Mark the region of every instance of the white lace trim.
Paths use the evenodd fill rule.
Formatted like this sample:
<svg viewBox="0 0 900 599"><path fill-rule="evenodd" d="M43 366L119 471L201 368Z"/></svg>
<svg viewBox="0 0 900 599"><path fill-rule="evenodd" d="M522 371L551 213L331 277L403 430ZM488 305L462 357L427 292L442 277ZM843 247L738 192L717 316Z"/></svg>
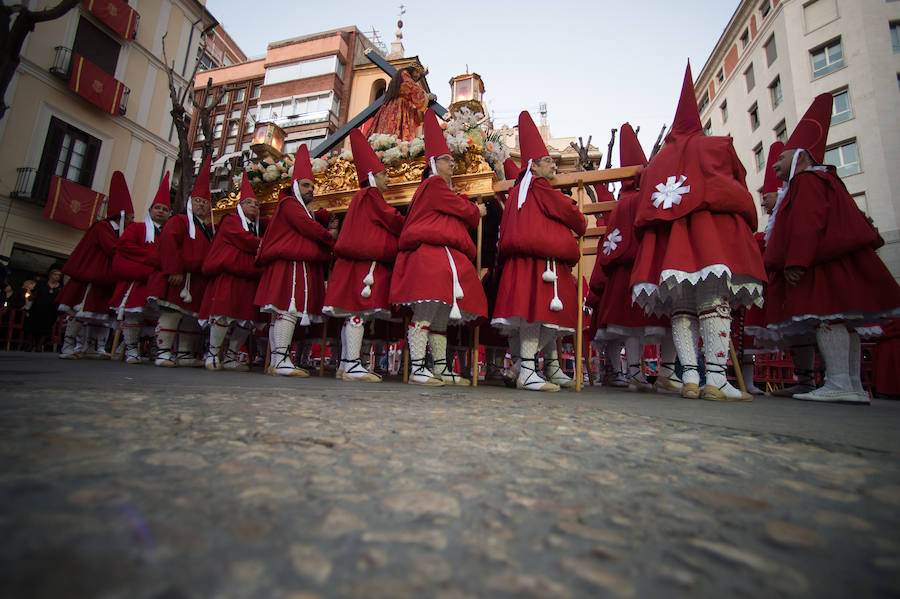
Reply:
<svg viewBox="0 0 900 599"><path fill-rule="evenodd" d="M174 303L151 296L147 298L151 306L154 304L161 308L165 308L182 313L184 315L197 318L198 313L189 311Z"/></svg>
<svg viewBox="0 0 900 599"><path fill-rule="evenodd" d="M629 337L640 337L644 338L646 343L659 343L669 329L659 326L650 326L628 327L610 324L603 328L599 328L596 333L594 339L597 341L606 341L619 339L623 339Z"/></svg>
<svg viewBox="0 0 900 599"><path fill-rule="evenodd" d="M544 327L558 331L564 334L573 334L575 329L541 321L530 322L518 316L508 318L495 318L491 320L491 325L498 328L504 336L515 333L523 326L528 325L539 324Z"/></svg>
<svg viewBox="0 0 900 599"><path fill-rule="evenodd" d="M450 325L454 326L471 321L480 317L480 315L461 310L461 319L448 321ZM395 305L400 305L413 307L417 304L426 303L437 303L452 309L452 305L440 300L425 299L409 302L405 302L394 304Z"/></svg>
<svg viewBox="0 0 900 599"><path fill-rule="evenodd" d="M785 321L767 325L768 329L772 330L783 336L807 333L823 322L844 321L852 328L854 323L867 324L877 321L884 321L900 317L900 307L876 313L862 311L853 311L841 313L823 315L819 314L810 314L796 315ZM866 329L871 327L861 327Z"/></svg>
<svg viewBox="0 0 900 599"><path fill-rule="evenodd" d="M635 284L632 288L632 300L651 314L658 315L667 313L667 304L671 303L675 290L685 284L694 287L710 277L723 279L730 295L729 303L747 306L753 305L763 307L763 282L753 277L743 275L735 276L726 264L714 264L693 272L688 272L671 269L662 271L659 284L645 282Z"/></svg>
<svg viewBox="0 0 900 599"><path fill-rule="evenodd" d="M332 317L343 318L351 316L371 317L384 320L389 319L391 314L390 310L379 308L363 311L356 312L344 310L338 307L332 306L324 306L322 310L323 314Z"/></svg>
<svg viewBox="0 0 900 599"><path fill-rule="evenodd" d="M298 317L297 326L307 326L300 324L300 320L305 316L312 323L319 323L323 322L323 316L320 314L314 314L293 310L283 310L278 308L272 304L267 304L261 308L261 312L273 313Z"/></svg>
<svg viewBox="0 0 900 599"><path fill-rule="evenodd" d="M260 322L247 319L238 319L233 317L222 315L213 315L211 314L208 319L198 319L198 322L203 329L214 321L216 321L225 326L230 326L234 324L244 328L256 328L260 326L264 326L267 322Z"/></svg>

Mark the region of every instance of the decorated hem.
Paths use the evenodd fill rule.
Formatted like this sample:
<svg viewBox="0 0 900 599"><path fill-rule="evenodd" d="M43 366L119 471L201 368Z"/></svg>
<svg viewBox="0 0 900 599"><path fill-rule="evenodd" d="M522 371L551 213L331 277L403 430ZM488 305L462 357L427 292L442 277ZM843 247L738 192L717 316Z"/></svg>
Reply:
<svg viewBox="0 0 900 599"><path fill-rule="evenodd" d="M391 311L383 308L377 308L370 310L354 312L345 310L341 308L333 306L324 306L322 309L323 314L330 317L343 318L353 316L359 316L363 318L367 318L370 317L381 320L389 320L391 315Z"/></svg>
<svg viewBox="0 0 900 599"><path fill-rule="evenodd" d="M456 320L449 319L447 323L455 325L463 324L481 317L481 315L468 312L460 309L461 314L461 318ZM452 309L452 304L449 304L441 300L426 299L407 302L402 302L394 304L395 305L407 306L414 309L416 304L427 303L436 303L445 306L449 309Z"/></svg>
<svg viewBox="0 0 900 599"><path fill-rule="evenodd" d="M499 329L502 335L507 336L518 333L519 328L528 325L539 324L543 327L555 330L559 336L564 336L575 333L575 329L541 321L530 322L521 317L516 316L508 318L495 318L491 320L491 325Z"/></svg>
<svg viewBox="0 0 900 599"><path fill-rule="evenodd" d="M313 323L320 323L324 321L322 314L312 314L307 312L297 311L283 310L272 304L268 304L260 308L262 312L293 316L298 319L297 325L306 326ZM306 323L301 323L304 319L309 321Z"/></svg>
<svg viewBox="0 0 900 599"><path fill-rule="evenodd" d="M723 264L714 264L693 272L670 269L661 271L659 284L647 282L637 283L632 286L632 301L639 304L647 313L656 316L668 314L671 310L671 304L679 289L685 285L696 287L710 278L721 279L727 289L729 304L733 307L740 305L747 307L754 305L761 308L764 300L763 293L763 281L748 275L734 275L729 267Z"/></svg>
<svg viewBox="0 0 900 599"><path fill-rule="evenodd" d="M839 321L846 322L849 329L854 329L854 323L859 323L861 329L868 331L873 328L872 322L885 321L900 317L900 307L876 313L864 311L854 311L832 314L807 314L794 316L787 320L766 326L782 336L812 333L819 324Z"/></svg>
<svg viewBox="0 0 900 599"><path fill-rule="evenodd" d="M198 317L198 313L189 311L176 304L163 300L150 296L152 297L148 297L148 301L151 305L156 304L160 308L165 308L169 310L179 312L184 315L196 318Z"/></svg>
<svg viewBox="0 0 900 599"><path fill-rule="evenodd" d="M605 341L619 339L623 339L629 337L641 337L645 339L645 343L659 343L661 339L670 329L658 326L650 326L628 327L610 324L605 327L597 329L594 339L598 341Z"/></svg>

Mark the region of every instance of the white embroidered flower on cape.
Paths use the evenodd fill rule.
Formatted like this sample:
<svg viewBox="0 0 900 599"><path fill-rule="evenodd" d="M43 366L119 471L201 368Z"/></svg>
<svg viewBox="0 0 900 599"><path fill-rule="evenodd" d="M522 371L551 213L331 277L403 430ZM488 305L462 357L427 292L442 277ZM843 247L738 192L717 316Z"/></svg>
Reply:
<svg viewBox="0 0 900 599"><path fill-rule="evenodd" d="M669 176L665 184L661 183L656 186L657 191L653 193L651 197L654 207L659 208L661 204L663 209L671 209L673 206L681 203L682 194L690 192L690 186L682 186L686 180L686 176L681 175L678 180L673 176Z"/></svg>
<svg viewBox="0 0 900 599"><path fill-rule="evenodd" d="M617 228L610 232L606 237L603 243L602 253L608 256L617 249L617 245L623 240L620 230Z"/></svg>

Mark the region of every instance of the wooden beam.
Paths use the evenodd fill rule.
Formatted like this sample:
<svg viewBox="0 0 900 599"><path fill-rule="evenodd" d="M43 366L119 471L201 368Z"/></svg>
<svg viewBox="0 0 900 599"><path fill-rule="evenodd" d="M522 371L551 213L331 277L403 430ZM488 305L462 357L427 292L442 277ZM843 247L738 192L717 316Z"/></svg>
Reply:
<svg viewBox="0 0 900 599"><path fill-rule="evenodd" d="M583 209L584 214L595 214L609 212L617 205L618 201L606 201L604 202L598 202L585 205Z"/></svg>
<svg viewBox="0 0 900 599"><path fill-rule="evenodd" d="M601 236L606 234L607 228L608 227L602 226L598 227L590 227L586 229L585 236L587 238L593 238Z"/></svg>
<svg viewBox="0 0 900 599"><path fill-rule="evenodd" d="M602 170L564 173L558 174L550 183L555 188L565 188L574 187L581 183L588 185L605 182L618 181L635 177L642 171L643 166L633 166ZM505 192L514 186L515 180L496 181L493 187L494 192Z"/></svg>

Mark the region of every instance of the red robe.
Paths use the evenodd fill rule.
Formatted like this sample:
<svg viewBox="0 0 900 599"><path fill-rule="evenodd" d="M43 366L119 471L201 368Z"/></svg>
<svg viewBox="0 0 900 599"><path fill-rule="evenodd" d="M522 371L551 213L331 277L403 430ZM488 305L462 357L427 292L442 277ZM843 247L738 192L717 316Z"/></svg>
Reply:
<svg viewBox="0 0 900 599"><path fill-rule="evenodd" d="M281 200L264 234L256 262L263 270L253 302L265 311L292 311L296 314L305 312L311 316L319 315L323 306L325 271L331 257L331 251L334 241L327 229L311 217L296 198L290 196Z"/></svg>
<svg viewBox="0 0 900 599"><path fill-rule="evenodd" d="M187 214L178 214L170 218L163 227L158 240L161 269L153 273L148 282L148 297L156 300L158 304L177 310L189 315L196 317L200 309L208 280L202 275L202 265L212 241L195 219L195 239L189 237ZM180 296L188 281L176 286L169 285L168 276L172 274L186 275L191 274L189 290L191 298L189 303Z"/></svg>
<svg viewBox="0 0 900 599"><path fill-rule="evenodd" d="M221 221L209 251L203 263L202 272L209 281L199 315L200 320L208 320L210 316L226 316L245 323L265 321L252 299L257 289L262 269L256 266L255 261L262 235L257 236L243 228L239 216L236 212L225 215ZM264 229L266 222L260 221L260 229Z"/></svg>
<svg viewBox="0 0 900 599"><path fill-rule="evenodd" d="M147 282L150 277L160 266L157 242L146 242L146 224L142 222L134 222L127 226L116 244L115 253L112 263L112 271L118 282L110 302L110 309L114 311L136 312L141 313L145 310L148 293ZM158 230L155 239L159 238Z"/></svg>
<svg viewBox="0 0 900 599"><path fill-rule="evenodd" d="M635 221L639 244L631 277L632 295L649 313L668 313L671 309L671 290L682 284L696 285L706 277L728 275L730 303L734 305L760 304L765 271L753 234L757 225L757 214L754 202L744 182L746 173L734 150L731 138L704 136L699 133L686 137L677 137L666 145L642 172L640 198ZM660 201L655 207L653 194L666 187L669 180L675 183L685 176L682 186L691 188L680 193L679 203Z"/></svg>
<svg viewBox="0 0 900 599"><path fill-rule="evenodd" d="M875 251L883 242L877 231L866 219L831 166L826 171L808 170L795 174L783 199L765 253L766 268L771 273L766 314L767 321L788 332L792 325L814 324L822 320L838 320L849 319L864 322L900 315L900 288ZM783 272L788 267L802 267L806 270L797 285L787 285Z"/></svg>
<svg viewBox="0 0 900 599"><path fill-rule="evenodd" d="M59 293L59 310L95 320L108 320L110 316L109 312L110 300L117 282L112 272L112 262L118 235L110 221L104 220L95 223L89 228L66 262L62 270L70 279Z"/></svg>
<svg viewBox="0 0 900 599"><path fill-rule="evenodd" d="M570 269L580 258L577 241L573 235L584 235L586 228L585 218L571 198L554 189L547 180L541 177L534 177L521 210L517 204L519 185L510 189L500 228L499 249L502 271L492 323L502 329L538 322L557 328L573 330L577 327L577 285ZM564 308L559 312L550 311L550 303L554 296L554 284L542 281L542 276L547 268L548 260L556 263L557 291Z"/></svg>
<svg viewBox="0 0 900 599"><path fill-rule="evenodd" d="M394 263L398 250L398 241L405 219L396 209L388 205L377 188L369 187L358 190L352 199L334 249L336 259L326 292L323 311L330 316L345 316L349 314L380 314L388 316L390 312L390 286ZM369 288L370 297L366 298L360 294L366 286L364 280L371 270L374 282Z"/></svg>
<svg viewBox="0 0 900 599"><path fill-rule="evenodd" d="M900 319L891 322L883 327L883 335L875 342L877 343L873 352L873 384L877 393L883 395L900 396L900 378L896 377L900 369Z"/></svg>
<svg viewBox="0 0 900 599"><path fill-rule="evenodd" d="M463 294L457 301L463 322L487 315L487 302L482 285L474 266L476 248L468 230L476 228L480 219L479 210L474 203L454 192L440 176L435 175L428 178L419 185L411 201L409 211L399 241L399 251L391 280L390 303L408 305L423 301L438 301L450 306L454 304L453 289L453 277L450 260L452 259Z"/></svg>
<svg viewBox="0 0 900 599"><path fill-rule="evenodd" d="M669 324L667 319L647 315L641 307L632 301L630 278L638 246L635 234L634 220L641 194L632 184L625 184L620 192L617 204L608 217L606 236L600 246L591 279L593 283L598 270L602 273L604 282L598 305L595 309L596 325L600 339L620 338L628 336L662 335ZM597 275L597 280L591 288L597 287L601 277Z"/></svg>

